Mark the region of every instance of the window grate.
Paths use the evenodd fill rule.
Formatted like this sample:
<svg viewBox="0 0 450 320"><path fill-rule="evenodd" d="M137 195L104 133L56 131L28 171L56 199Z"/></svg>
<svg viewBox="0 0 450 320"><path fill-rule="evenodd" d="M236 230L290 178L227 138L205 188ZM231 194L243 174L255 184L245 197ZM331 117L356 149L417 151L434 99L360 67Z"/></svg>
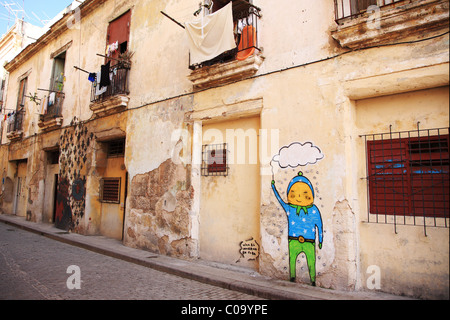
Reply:
<svg viewBox="0 0 450 320"><path fill-rule="evenodd" d="M103 178L100 182L100 200L101 202L116 203L120 203L121 178Z"/></svg>
<svg viewBox="0 0 450 320"><path fill-rule="evenodd" d="M122 157L123 157L125 153L125 139L118 139L120 140L115 140L108 142L108 147L107 145L108 152L107 156L109 157L107 158Z"/></svg>
<svg viewBox="0 0 450 320"><path fill-rule="evenodd" d="M222 144L215 144L203 145L202 150L202 163L201 172L202 176L228 176L227 155L227 143Z"/></svg>
<svg viewBox="0 0 450 320"><path fill-rule="evenodd" d="M401 224L424 225L425 235L427 226L442 227L448 228L449 208L449 128L432 129L364 135L366 147L367 163L368 205L368 222Z"/></svg>

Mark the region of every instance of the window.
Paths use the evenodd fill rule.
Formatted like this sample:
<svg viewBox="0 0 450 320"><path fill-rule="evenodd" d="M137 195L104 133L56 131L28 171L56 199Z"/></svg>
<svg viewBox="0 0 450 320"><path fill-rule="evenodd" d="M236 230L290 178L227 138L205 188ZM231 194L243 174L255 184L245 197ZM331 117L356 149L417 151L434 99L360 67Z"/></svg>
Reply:
<svg viewBox="0 0 450 320"><path fill-rule="evenodd" d="M47 158L48 164L52 165L57 164L59 164L59 158L60 154L59 149L57 150L47 151Z"/></svg>
<svg viewBox="0 0 450 320"><path fill-rule="evenodd" d="M125 153L125 139L119 139L117 140L109 141L107 144L107 157L110 158L119 157L123 157Z"/></svg>
<svg viewBox="0 0 450 320"><path fill-rule="evenodd" d="M64 93L63 93L65 78L65 70L66 52L64 51L58 55L53 58L53 63L52 76L50 82L50 86L49 90L47 103L47 107L44 111L44 120L46 120L62 115L62 106L64 99Z"/></svg>
<svg viewBox="0 0 450 320"><path fill-rule="evenodd" d="M100 180L100 201L102 202L113 203L120 203L120 202L121 177L117 178L104 178Z"/></svg>
<svg viewBox="0 0 450 320"><path fill-rule="evenodd" d="M64 78L65 68L66 52L64 52L54 58L53 61L53 66L51 82L50 87L50 91L62 92L64 87Z"/></svg>
<svg viewBox="0 0 450 320"><path fill-rule="evenodd" d="M223 144L217 144L203 145L202 156L202 165L201 170L203 176L228 176L227 155L227 144L225 143Z"/></svg>
<svg viewBox="0 0 450 320"><path fill-rule="evenodd" d="M24 106L25 102L25 98L27 87L27 78L25 78L20 81L19 88L18 98L16 110L18 111L22 109Z"/></svg>
<svg viewBox="0 0 450 320"><path fill-rule="evenodd" d="M119 59L120 55L125 53L128 49L129 45L129 39L131 16L131 11L128 11L122 15L111 22L108 27L107 36L107 45L106 52L107 56L111 58L111 65L115 65L118 61L113 59Z"/></svg>
<svg viewBox="0 0 450 320"><path fill-rule="evenodd" d="M2 79L4 80L1 80L0 91L0 107L1 107L3 103L3 99L5 88L5 84L6 80Z"/></svg>
<svg viewBox="0 0 450 320"><path fill-rule="evenodd" d="M13 133L22 131L23 127L23 123L25 111L24 105L25 107L27 84L27 76L26 78L21 79L19 84L19 88L16 109L16 111L9 115L8 119L7 130L8 133Z"/></svg>
<svg viewBox="0 0 450 320"><path fill-rule="evenodd" d="M434 129L370 135L364 136L367 141L367 162L369 195L368 199L370 214L389 216L418 217L443 218L449 218L449 139L448 128Z"/></svg>

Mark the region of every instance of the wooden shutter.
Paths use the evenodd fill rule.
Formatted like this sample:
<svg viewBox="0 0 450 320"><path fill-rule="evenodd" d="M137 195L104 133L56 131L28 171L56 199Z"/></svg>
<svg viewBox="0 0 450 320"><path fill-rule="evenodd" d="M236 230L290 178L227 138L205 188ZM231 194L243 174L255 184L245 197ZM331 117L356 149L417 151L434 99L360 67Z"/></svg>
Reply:
<svg viewBox="0 0 450 320"><path fill-rule="evenodd" d="M101 196L100 198L102 202L119 203L120 203L120 194L121 182L121 178L104 178L100 180L101 188Z"/></svg>
<svg viewBox="0 0 450 320"><path fill-rule="evenodd" d="M113 59L118 59L119 55L127 50L129 46L128 42L129 42L130 27L131 19L131 11L127 11L127 12L111 22L108 27L107 41L107 45L113 44L117 41L119 45L119 49L113 52L110 57L115 58ZM118 62L112 59L111 64L113 65Z"/></svg>
<svg viewBox="0 0 450 320"><path fill-rule="evenodd" d="M424 137L368 141L368 157L370 213L390 215L407 215L437 217L448 217L449 205L449 135Z"/></svg>

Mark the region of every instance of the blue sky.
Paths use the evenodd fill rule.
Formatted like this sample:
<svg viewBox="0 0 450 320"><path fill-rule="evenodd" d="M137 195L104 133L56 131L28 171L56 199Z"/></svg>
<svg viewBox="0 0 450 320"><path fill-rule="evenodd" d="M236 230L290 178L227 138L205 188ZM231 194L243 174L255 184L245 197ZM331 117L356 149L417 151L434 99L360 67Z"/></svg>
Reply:
<svg viewBox="0 0 450 320"><path fill-rule="evenodd" d="M16 16L20 18L24 17L25 21L41 27L49 20L51 19L73 2L73 0L0 0L0 35L4 35L13 24Z"/></svg>

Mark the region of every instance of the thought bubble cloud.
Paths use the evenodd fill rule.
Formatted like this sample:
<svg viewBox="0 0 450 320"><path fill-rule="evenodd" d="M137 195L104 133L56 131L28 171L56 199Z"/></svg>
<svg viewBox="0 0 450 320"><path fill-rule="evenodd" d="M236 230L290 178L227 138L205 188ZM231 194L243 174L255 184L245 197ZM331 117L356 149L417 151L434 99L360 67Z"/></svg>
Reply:
<svg viewBox="0 0 450 320"><path fill-rule="evenodd" d="M307 142L303 144L299 142L295 142L287 146L285 146L280 149L278 154L273 157L272 161L277 163L282 168L286 168L288 167L295 168L299 166L305 166L308 164L314 164L318 161L324 158L324 156L319 148L315 146L310 142Z"/></svg>

